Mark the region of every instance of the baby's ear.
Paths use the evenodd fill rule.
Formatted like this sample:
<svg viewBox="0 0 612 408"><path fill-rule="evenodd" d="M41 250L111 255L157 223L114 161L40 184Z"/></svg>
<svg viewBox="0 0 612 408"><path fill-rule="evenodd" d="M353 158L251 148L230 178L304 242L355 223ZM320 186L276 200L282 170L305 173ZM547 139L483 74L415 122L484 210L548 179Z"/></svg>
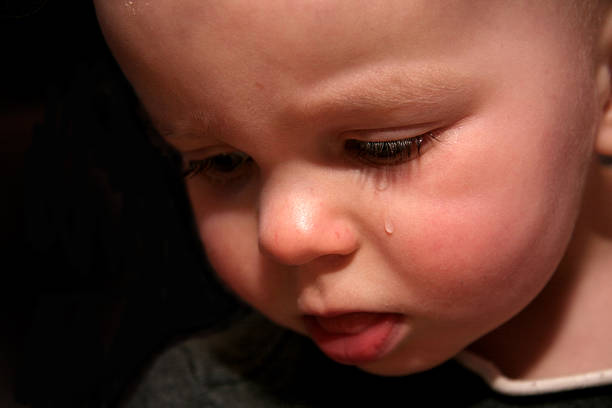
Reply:
<svg viewBox="0 0 612 408"><path fill-rule="evenodd" d="M604 156L612 156L612 8L608 7L603 23L600 40L600 50L602 58L597 71L597 84L600 97L599 100L603 115L601 121L595 147L597 153Z"/></svg>

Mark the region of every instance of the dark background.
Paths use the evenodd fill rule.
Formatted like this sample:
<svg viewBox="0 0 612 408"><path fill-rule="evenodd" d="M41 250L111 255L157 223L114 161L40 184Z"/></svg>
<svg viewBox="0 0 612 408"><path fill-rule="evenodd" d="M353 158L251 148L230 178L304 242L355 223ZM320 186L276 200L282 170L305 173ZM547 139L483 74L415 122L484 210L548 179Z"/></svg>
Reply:
<svg viewBox="0 0 612 408"><path fill-rule="evenodd" d="M177 154L157 139L139 120L136 99L104 44L91 2L80 0L0 0L0 143L1 267L0 400L1 407L112 406L160 348L197 330L215 325L240 308L215 280L205 260L184 191Z"/></svg>

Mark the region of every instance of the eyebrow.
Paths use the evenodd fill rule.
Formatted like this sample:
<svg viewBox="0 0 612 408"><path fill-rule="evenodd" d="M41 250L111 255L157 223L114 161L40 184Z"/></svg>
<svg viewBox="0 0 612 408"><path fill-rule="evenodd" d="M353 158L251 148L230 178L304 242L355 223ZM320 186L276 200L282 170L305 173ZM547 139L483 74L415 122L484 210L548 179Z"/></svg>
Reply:
<svg viewBox="0 0 612 408"><path fill-rule="evenodd" d="M305 115L310 118L344 113L349 114L374 110L378 112L404 108L413 109L417 116L424 108L433 107L439 108L450 101L461 100L473 87L469 78L459 73L443 70L417 70L401 75L402 69L382 72L376 77L371 74L346 76L328 84L322 84L312 89L304 99L304 103L297 108L289 108L291 115Z"/></svg>
<svg viewBox="0 0 612 408"><path fill-rule="evenodd" d="M137 100L142 114L142 118L146 128L153 132L158 137L162 139L179 151L183 152L202 149L203 139L217 140L217 135L223 132L228 133L232 132L227 122L221 121L215 116L204 110L191 111L184 117L173 120L162 121L152 116L140 99Z"/></svg>
<svg viewBox="0 0 612 408"><path fill-rule="evenodd" d="M411 75L398 75L398 69L377 76L371 72L334 78L309 88L307 92L301 94L300 102L287 104L280 115L288 126L295 120L313 120L338 115L348 115L366 112L378 113L406 108L406 120L410 120L409 116L411 111L417 116L423 113L424 109L435 107L439 110L450 101L462 100L470 88L468 78L461 74L440 70L411 71ZM201 140L202 136L230 132L232 127L225 121L205 110L192 111L185 117L168 124L154 121L143 107L150 122L161 136L171 141Z"/></svg>
<svg viewBox="0 0 612 408"><path fill-rule="evenodd" d="M198 110L189 113L187 117L172 121L171 125L164 122L155 120L139 100L142 111L149 126L155 129L158 134L163 137L172 140L201 138L204 135L218 132L219 130L229 128L224 122L220 121L213 115L204 110Z"/></svg>

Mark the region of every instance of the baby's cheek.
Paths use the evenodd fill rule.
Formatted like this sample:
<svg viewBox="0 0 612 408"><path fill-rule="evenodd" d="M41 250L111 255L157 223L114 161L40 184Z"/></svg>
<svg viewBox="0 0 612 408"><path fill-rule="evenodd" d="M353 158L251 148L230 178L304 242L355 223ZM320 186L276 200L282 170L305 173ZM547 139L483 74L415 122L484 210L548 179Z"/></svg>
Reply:
<svg viewBox="0 0 612 408"><path fill-rule="evenodd" d="M187 183L187 188L200 238L208 259L216 274L221 280L225 284L241 298L250 298L251 288L256 284L253 278L253 268L254 262L252 245L248 245L249 240L253 238L254 230L249 225L248 219L242 212L223 204L221 199L214 199L215 195L208 184L194 176Z"/></svg>
<svg viewBox="0 0 612 408"><path fill-rule="evenodd" d="M425 313L435 313L437 318L456 321L472 319L484 313L503 319L516 312L530 301L547 282L556 264L556 254L547 238L547 218L540 208L530 207L518 196L500 191L490 191L489 195L477 194L438 201L436 205L424 206L423 215L413 218L423 220L403 227L404 232L398 231L397 241L393 243L400 273L405 273L402 281L413 289Z"/></svg>
<svg viewBox="0 0 612 408"><path fill-rule="evenodd" d="M252 264L249 254L249 248L244 245L244 240L240 238L236 231L235 222L231 222L233 217L216 217L205 217L197 221L198 225L200 236L208 258L218 276L233 289L244 293L251 284L245 272L246 265ZM242 236L246 235L243 230Z"/></svg>
<svg viewBox="0 0 612 408"><path fill-rule="evenodd" d="M253 252L253 245L248 242L253 239L251 229L242 217L232 212L213 211L209 209L205 211L196 212L199 234L208 259L218 277L234 292L240 297L248 301L252 298L253 287L257 285L257 281L254 277L254 266L256 262Z"/></svg>
<svg viewBox="0 0 612 408"><path fill-rule="evenodd" d="M290 275L278 270L259 254L255 218L249 216L247 212L214 212L202 216L198 221L200 236L208 258L217 275L226 286L239 298L273 319L278 315L278 310L287 310L287 297L294 296L292 292L292 285L286 281ZM278 324L290 327L292 322L276 320Z"/></svg>

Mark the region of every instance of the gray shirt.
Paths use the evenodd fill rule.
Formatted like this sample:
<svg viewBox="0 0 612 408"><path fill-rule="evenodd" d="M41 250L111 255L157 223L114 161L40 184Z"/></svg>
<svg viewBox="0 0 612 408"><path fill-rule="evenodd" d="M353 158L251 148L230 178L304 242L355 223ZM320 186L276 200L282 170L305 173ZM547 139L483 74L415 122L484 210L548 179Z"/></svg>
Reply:
<svg viewBox="0 0 612 408"><path fill-rule="evenodd" d="M481 408L514 407L612 407L612 387L599 387L585 390L529 397L509 397L498 394L491 390L474 374L452 361L426 372L402 377L384 377L367 374L353 367L336 364L320 353L309 339L280 328L253 312L224 331L197 335L170 347L155 359L132 389L126 393L123 406L127 408L145 408L273 407L408 406L477 407Z"/></svg>

